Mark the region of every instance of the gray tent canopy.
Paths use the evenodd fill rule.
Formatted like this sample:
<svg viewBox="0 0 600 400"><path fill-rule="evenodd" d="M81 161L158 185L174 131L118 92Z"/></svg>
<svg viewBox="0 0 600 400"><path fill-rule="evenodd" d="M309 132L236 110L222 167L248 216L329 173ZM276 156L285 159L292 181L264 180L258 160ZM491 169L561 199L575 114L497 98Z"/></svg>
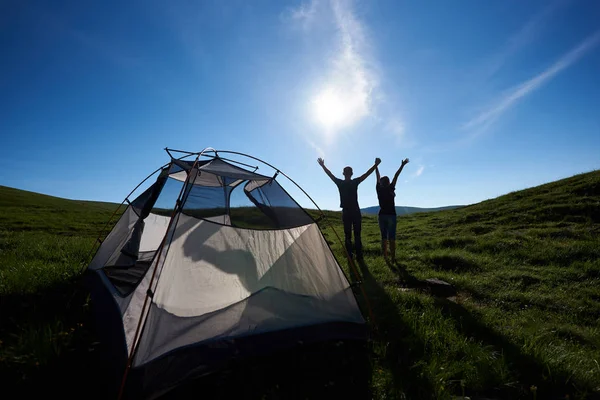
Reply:
<svg viewBox="0 0 600 400"><path fill-rule="evenodd" d="M349 339L366 340L365 322L348 281L314 219L288 193L277 181L279 170L272 176L260 174L243 163L222 157L223 153L241 153L206 150L176 159L167 148L171 161L159 169L155 182L128 204L120 218L102 242L86 271L98 322L114 352L115 364L127 391L151 399L175 387L188 378L219 368L234 356L263 353L304 342Z"/></svg>

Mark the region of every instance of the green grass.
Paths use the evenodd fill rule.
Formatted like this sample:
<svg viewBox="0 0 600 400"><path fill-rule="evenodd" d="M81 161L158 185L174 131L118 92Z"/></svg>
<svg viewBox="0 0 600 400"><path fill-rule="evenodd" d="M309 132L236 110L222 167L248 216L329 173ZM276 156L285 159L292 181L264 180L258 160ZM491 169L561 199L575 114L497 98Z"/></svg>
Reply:
<svg viewBox="0 0 600 400"><path fill-rule="evenodd" d="M457 396L516 399L575 399L600 398L600 170L500 197L460 209L398 217L397 265L391 267L382 259L376 217L363 217L363 241L366 251L365 262L357 266L374 315L372 336L369 346L369 383L373 398L447 399ZM0 372L23 387L51 380L80 377L90 359L86 354L93 349L94 334L87 329L89 319L88 298L75 282L79 272L88 260L88 252L99 229L114 210L114 205L63 200L0 187ZM340 213L328 212L320 226L349 277L353 276L331 225L342 236ZM428 278L438 278L453 284L459 293L452 299L438 298L418 284ZM366 303L357 288L356 292L366 316Z"/></svg>
<svg viewBox="0 0 600 400"><path fill-rule="evenodd" d="M79 274L89 261L89 253L99 233L115 209L115 204L66 200L0 186L0 373L4 382L16 385L22 390L46 384L53 388L55 382L63 382L66 374L70 383L81 378L88 361L76 350L85 349L84 354L92 342L90 333L87 329L89 317L87 296L77 284Z"/></svg>

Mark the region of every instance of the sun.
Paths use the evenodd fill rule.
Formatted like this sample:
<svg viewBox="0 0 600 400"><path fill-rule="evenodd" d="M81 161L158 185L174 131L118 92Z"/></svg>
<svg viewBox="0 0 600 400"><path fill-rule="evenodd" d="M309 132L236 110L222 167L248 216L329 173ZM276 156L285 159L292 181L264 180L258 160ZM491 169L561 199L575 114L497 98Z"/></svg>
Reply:
<svg viewBox="0 0 600 400"><path fill-rule="evenodd" d="M313 109L316 120L326 128L331 129L341 125L345 119L347 111L343 100L336 91L330 88L327 88L319 93L313 100Z"/></svg>

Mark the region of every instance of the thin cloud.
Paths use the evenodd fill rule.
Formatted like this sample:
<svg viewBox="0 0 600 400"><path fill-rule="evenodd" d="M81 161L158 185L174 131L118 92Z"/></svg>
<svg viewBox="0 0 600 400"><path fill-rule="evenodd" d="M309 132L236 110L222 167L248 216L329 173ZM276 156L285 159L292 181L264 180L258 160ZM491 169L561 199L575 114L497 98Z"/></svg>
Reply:
<svg viewBox="0 0 600 400"><path fill-rule="evenodd" d="M315 52L315 60L320 69L315 69L316 75L310 84L312 95L306 99L307 116L316 126L313 140L324 148L336 142L338 137L360 122L370 119L377 125L380 130L392 138L392 143L396 146L410 147L415 143L406 135L406 122L399 111L401 107L386 95L380 84L383 80L381 67L375 55L375 47L367 25L357 14L354 0L313 0L303 2L295 8L288 8L281 15L286 26L292 29L310 26L311 29L303 29L302 34L307 38L318 43L308 51ZM327 51L326 57L321 56L321 51Z"/></svg>
<svg viewBox="0 0 600 400"><path fill-rule="evenodd" d="M400 120L396 119L391 119L386 125L385 130L390 133L398 139L401 140L405 137L406 131L405 126Z"/></svg>
<svg viewBox="0 0 600 400"><path fill-rule="evenodd" d="M550 3L539 12L532 17L514 34L510 37L502 49L489 58L482 68L484 79L489 79L501 70L505 64L519 52L525 48L537 39L545 26L547 26L549 20L566 1L564 0L557 0Z"/></svg>
<svg viewBox="0 0 600 400"><path fill-rule="evenodd" d="M317 145L313 142L309 140L307 140L307 142L316 152L319 158L325 158L325 153L322 149L322 148Z"/></svg>
<svg viewBox="0 0 600 400"><path fill-rule="evenodd" d="M106 38L106 32L101 35L72 28L69 25L69 21L66 16L39 6L33 3L27 5L27 11L33 13L41 30L50 34L64 35L64 37L75 42L87 51L100 59L117 67L129 70L134 70L138 69L143 65L142 61L139 57L132 55L133 51L125 46L122 41L110 40Z"/></svg>
<svg viewBox="0 0 600 400"><path fill-rule="evenodd" d="M284 22L299 23L305 29L310 27L313 22L317 12L317 8L319 4L319 0L311 0L311 1L303 3L296 7L289 7L280 15Z"/></svg>
<svg viewBox="0 0 600 400"><path fill-rule="evenodd" d="M344 104L344 113L338 124L331 127L334 134L343 129L352 126L372 113L372 93L377 85L377 78L373 70L368 66L371 62L367 53L368 44L366 39L365 28L363 24L355 15L350 2L342 0L332 0L330 4L333 12L334 22L339 33L337 54L331 62L326 86L333 90Z"/></svg>
<svg viewBox="0 0 600 400"><path fill-rule="evenodd" d="M325 1L313 0L300 4L297 8L286 9L282 15L284 21L305 27L316 22L330 25L336 33L332 40L332 56L325 60L320 81L315 87L315 92L310 102L314 114L313 119L320 122L325 131L325 139L330 142L337 134L368 116L373 115L373 93L378 83L378 78L374 68L375 62L369 51L370 44L367 38L367 29L363 22L356 16L351 0L333 0ZM306 29L304 34L311 34ZM318 41L324 41L319 36Z"/></svg>
<svg viewBox="0 0 600 400"><path fill-rule="evenodd" d="M425 166L421 165L418 169L414 174L414 177L418 177L421 176L425 168Z"/></svg>
<svg viewBox="0 0 600 400"><path fill-rule="evenodd" d="M408 134L404 121L396 117L389 117L386 123L383 119L383 131L390 140L390 143L392 143L399 147L405 148L411 148L415 146L417 142L414 135Z"/></svg>
<svg viewBox="0 0 600 400"><path fill-rule="evenodd" d="M492 126L501 116L505 112L515 104L520 99L528 95L541 87L556 76L559 73L569 67L580 59L584 55L596 46L600 41L600 31L598 31L589 36L577 46L564 55L552 65L540 74L518 85L503 96L490 107L473 118L463 125L463 129L476 129L480 132L485 130Z"/></svg>
<svg viewBox="0 0 600 400"><path fill-rule="evenodd" d="M79 30L69 29L68 31L72 38L82 45L102 58L117 66L125 69L134 70L138 69L142 64L141 60L138 57L130 55L129 53L118 48L117 43L106 41L100 37Z"/></svg>

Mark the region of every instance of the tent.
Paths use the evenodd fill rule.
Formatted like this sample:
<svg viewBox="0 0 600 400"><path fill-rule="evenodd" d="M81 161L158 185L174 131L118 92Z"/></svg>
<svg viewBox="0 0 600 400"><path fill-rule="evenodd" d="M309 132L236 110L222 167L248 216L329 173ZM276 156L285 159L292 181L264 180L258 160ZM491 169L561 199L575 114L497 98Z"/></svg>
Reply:
<svg viewBox="0 0 600 400"><path fill-rule="evenodd" d="M192 378L220 368L233 358L270 352L308 342L334 340L366 340L366 325L349 282L314 219L290 196L276 178L284 173L276 169L273 177L257 173L258 167L222 156L237 153L206 149L199 153L182 152L184 156L176 159L172 154L177 151L166 149L171 157L170 161L154 173L157 180L133 200L125 199L126 208L108 235L102 241L86 271L100 335L110 345L118 383L123 393L154 399ZM253 160L262 161L250 156L242 155Z"/></svg>

